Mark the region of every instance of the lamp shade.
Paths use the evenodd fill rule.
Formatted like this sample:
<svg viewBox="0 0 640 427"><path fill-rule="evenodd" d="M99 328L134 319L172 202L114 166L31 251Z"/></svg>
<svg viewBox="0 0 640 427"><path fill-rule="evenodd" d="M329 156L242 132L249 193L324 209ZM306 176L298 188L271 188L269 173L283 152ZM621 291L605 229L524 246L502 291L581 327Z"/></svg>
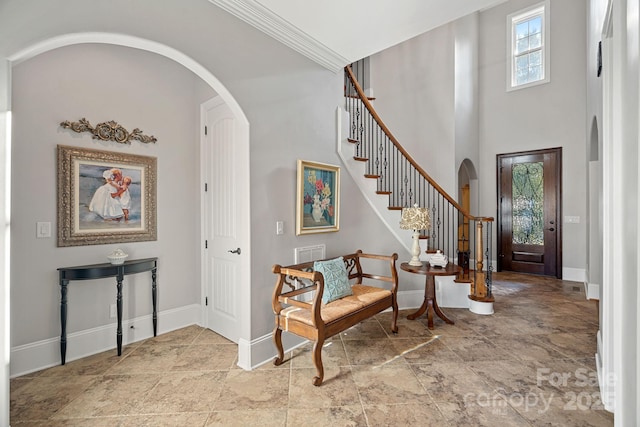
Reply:
<svg viewBox="0 0 640 427"><path fill-rule="evenodd" d="M428 209L420 207L415 203L414 207L408 208L402 208L402 214L400 224L400 229L419 230L425 230L430 228L430 217Z"/></svg>

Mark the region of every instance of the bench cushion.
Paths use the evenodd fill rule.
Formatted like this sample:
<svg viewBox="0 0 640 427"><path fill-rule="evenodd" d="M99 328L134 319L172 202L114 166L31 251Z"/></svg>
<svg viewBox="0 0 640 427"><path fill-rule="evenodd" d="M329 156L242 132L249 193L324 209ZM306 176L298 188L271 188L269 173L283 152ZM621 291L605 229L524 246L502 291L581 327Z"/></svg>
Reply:
<svg viewBox="0 0 640 427"><path fill-rule="evenodd" d="M321 311L321 317L324 323L327 324L350 314L359 309L391 296L391 291L381 288L364 285L354 285L351 287L353 295L347 296L331 302L327 304L322 304ZM282 318L289 319L304 323L313 326L310 309L301 308L292 306L281 311L280 315Z"/></svg>

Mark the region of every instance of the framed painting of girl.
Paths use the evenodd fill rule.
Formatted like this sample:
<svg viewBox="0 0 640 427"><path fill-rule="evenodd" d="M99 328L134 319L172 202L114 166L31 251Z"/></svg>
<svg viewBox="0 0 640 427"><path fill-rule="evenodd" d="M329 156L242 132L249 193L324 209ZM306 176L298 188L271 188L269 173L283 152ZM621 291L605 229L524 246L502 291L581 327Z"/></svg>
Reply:
<svg viewBox="0 0 640 427"><path fill-rule="evenodd" d="M57 150L58 247L157 240L156 218L156 158L144 156L58 145Z"/></svg>

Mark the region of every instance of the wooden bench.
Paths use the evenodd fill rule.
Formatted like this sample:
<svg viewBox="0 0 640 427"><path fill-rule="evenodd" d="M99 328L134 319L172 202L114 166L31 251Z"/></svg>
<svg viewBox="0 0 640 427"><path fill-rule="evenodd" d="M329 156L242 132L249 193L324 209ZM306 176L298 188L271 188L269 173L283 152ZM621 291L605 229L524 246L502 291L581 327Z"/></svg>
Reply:
<svg viewBox="0 0 640 427"><path fill-rule="evenodd" d="M275 315L275 327L273 333L273 338L278 354L274 360L276 366L285 362L282 341L282 331L289 332L314 342L312 356L317 373L312 382L316 387L322 383L324 375L321 353L325 340L388 308L393 309L391 331L397 334L397 320L398 312L397 297L398 277L395 263L398 257L395 253L390 256L366 254L359 250L354 253L343 256L346 272L353 295L346 296L325 304L322 299L325 288L325 279L322 273L314 270L314 261L283 267L276 264L271 270L278 275L272 299L272 304ZM389 275L363 273L361 259L387 261L389 270ZM372 285L369 281L388 282L391 289ZM365 261L368 268L370 261Z"/></svg>

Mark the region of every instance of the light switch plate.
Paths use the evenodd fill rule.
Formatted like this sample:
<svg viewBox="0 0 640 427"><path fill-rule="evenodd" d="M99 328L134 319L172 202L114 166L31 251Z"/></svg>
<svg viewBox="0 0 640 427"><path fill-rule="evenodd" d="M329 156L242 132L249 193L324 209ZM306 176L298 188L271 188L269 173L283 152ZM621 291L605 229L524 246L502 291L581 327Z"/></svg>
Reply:
<svg viewBox="0 0 640 427"><path fill-rule="evenodd" d="M37 222L37 226L36 237L39 238L50 238L51 236L51 222Z"/></svg>
<svg viewBox="0 0 640 427"><path fill-rule="evenodd" d="M277 221L276 224L276 233L277 235L281 235L284 233L283 226L283 221Z"/></svg>

